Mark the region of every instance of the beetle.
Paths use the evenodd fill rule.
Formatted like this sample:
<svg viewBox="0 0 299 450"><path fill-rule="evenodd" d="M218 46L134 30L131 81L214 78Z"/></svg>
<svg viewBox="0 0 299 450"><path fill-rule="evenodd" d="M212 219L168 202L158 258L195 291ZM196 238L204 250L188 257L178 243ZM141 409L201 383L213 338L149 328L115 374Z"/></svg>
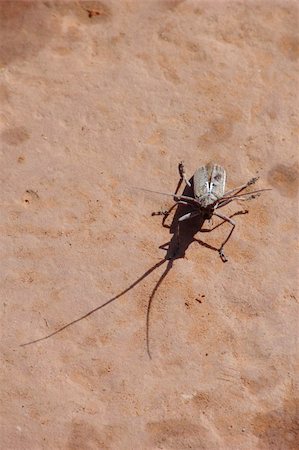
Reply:
<svg viewBox="0 0 299 450"><path fill-rule="evenodd" d="M211 220L213 216L216 216L224 221L229 223L232 227L228 235L218 250L220 257L223 262L228 262L224 252L224 247L230 238L236 226L235 222L229 217L217 211L235 200L247 200L257 197L259 193L270 189L262 189L254 191L242 193L246 188L256 183L259 177L251 178L247 183L225 192L226 180L226 170L221 166L211 162L206 165L199 167L195 172L190 181L187 178L183 162L179 162L179 171L182 182L184 180L188 188L193 188L193 196L171 194L145 189L141 190L171 196L176 204L189 205L190 211L179 218L177 225L177 234L179 243L180 227L180 223L198 216L202 217L202 221ZM152 215L159 214L168 215L170 211L163 211Z"/></svg>

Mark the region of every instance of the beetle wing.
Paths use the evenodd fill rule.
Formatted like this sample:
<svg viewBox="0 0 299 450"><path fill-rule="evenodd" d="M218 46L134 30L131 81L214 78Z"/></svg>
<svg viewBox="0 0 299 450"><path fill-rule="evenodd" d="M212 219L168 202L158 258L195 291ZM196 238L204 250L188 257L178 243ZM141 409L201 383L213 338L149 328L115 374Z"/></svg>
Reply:
<svg viewBox="0 0 299 450"><path fill-rule="evenodd" d="M205 166L203 166L197 169L193 177L194 194L195 198L199 198L208 194L215 196L217 198L221 198L224 194L226 178L226 173L223 167L219 165L210 163Z"/></svg>
<svg viewBox="0 0 299 450"><path fill-rule="evenodd" d="M212 193L219 199L219 198L223 197L225 189L226 179L226 172L224 168L222 166L214 164L211 173L211 178L210 183L213 183Z"/></svg>
<svg viewBox="0 0 299 450"><path fill-rule="evenodd" d="M199 168L198 168L194 174L193 178L194 194L195 198L199 198L207 194L208 193L207 182L209 182L209 177L208 166L203 166Z"/></svg>

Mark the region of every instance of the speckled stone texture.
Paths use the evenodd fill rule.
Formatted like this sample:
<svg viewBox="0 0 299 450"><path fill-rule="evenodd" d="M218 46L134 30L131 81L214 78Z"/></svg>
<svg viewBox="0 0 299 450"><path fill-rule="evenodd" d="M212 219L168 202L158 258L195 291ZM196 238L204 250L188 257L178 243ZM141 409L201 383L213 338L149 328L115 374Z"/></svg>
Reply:
<svg viewBox="0 0 299 450"><path fill-rule="evenodd" d="M296 285L298 142L298 1L191 1L187 0L49 1L0 1L0 62L1 224L1 449L6 450L204 450L295 450L297 442L295 363L298 355L298 309ZM250 213L235 216L237 226L225 249L229 262L224 263L215 250L230 230L228 223L209 233L196 233L196 238L207 243L189 242L184 256L168 263L164 258L171 231L161 226L161 217L151 217L152 211L169 208L173 199L136 190L135 186L173 193L178 181L177 164L183 159L189 176L200 166L211 160L227 168L227 188L238 186L258 174L261 178L255 187L273 189L250 202L237 202L220 211L230 215L245 207ZM24 347L19 344L42 338L112 299L109 304L47 339ZM146 316L150 298L149 337L152 360L146 353Z"/></svg>

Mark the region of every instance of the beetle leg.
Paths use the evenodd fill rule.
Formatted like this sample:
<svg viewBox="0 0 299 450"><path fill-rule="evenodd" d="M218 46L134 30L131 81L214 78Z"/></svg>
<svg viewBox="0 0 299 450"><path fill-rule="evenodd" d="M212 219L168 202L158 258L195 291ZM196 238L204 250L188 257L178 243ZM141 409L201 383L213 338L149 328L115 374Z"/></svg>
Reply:
<svg viewBox="0 0 299 450"><path fill-rule="evenodd" d="M165 226L165 223L167 218L171 212L173 208L174 208L178 205L177 204L189 205L190 207L190 203L189 203L185 201L177 201L174 205L173 204L171 208L170 206L170 209L166 212L168 213L164 215L162 222L162 226Z"/></svg>
<svg viewBox="0 0 299 450"><path fill-rule="evenodd" d="M177 204L180 204L185 205L194 206L194 205L186 201L177 201L176 205Z"/></svg>
<svg viewBox="0 0 299 450"><path fill-rule="evenodd" d="M161 210L159 211L155 211L151 213L151 216L159 216L163 215L164 216L169 215L169 210Z"/></svg>
<svg viewBox="0 0 299 450"><path fill-rule="evenodd" d="M259 191L255 191L258 193L247 193L249 194L244 193L244 195L240 196L233 197L229 199L221 201L220 199L219 203L216 205L215 209L217 209L221 208L226 205L235 200L246 201L254 199L260 196L260 195Z"/></svg>
<svg viewBox="0 0 299 450"><path fill-rule="evenodd" d="M216 229L222 225L227 221L223 220L222 222L218 223L214 226L211 228L201 228L200 231L203 232L210 232ZM241 210L236 212L230 216L229 217L230 219L235 216L238 215L244 214L248 214L249 211L247 210Z"/></svg>
<svg viewBox="0 0 299 450"><path fill-rule="evenodd" d="M187 185L187 186L191 187L191 185L189 181L186 176L184 165L183 161L182 160L179 164L179 173L181 177L181 179L183 179Z"/></svg>
<svg viewBox="0 0 299 450"><path fill-rule="evenodd" d="M231 236L236 225L234 221L228 217L219 213L214 212L214 216L215 215L225 221L226 221L232 225L232 229L231 230L227 237L221 245L220 249L219 250L219 254L223 262L227 262L227 258L225 256L223 249L224 246L228 241Z"/></svg>
<svg viewBox="0 0 299 450"><path fill-rule="evenodd" d="M198 211L194 211L190 212L184 215L179 218L178 222L180 222L190 219L199 215L201 213Z"/></svg>

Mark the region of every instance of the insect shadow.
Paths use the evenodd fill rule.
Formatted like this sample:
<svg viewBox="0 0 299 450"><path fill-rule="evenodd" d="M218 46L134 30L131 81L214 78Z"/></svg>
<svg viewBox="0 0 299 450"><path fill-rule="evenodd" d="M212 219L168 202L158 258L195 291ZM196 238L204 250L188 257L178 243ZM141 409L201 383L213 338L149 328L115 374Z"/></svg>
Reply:
<svg viewBox="0 0 299 450"><path fill-rule="evenodd" d="M163 211L151 214L154 215L164 215L162 222L162 226L169 229L169 233L173 235L170 241L158 247L166 250L166 254L165 259L170 260L181 258L184 258L187 250L191 243L196 242L205 247L218 253L219 249L206 243L194 236L199 232L209 232L217 228L225 222L223 221L211 228L203 228L203 225L206 219L202 216L199 215L188 220L179 222L180 218L192 211L191 205L187 205L176 203L167 211ZM186 185L182 194L184 196L193 197L194 188L193 185L193 177L189 179L190 186ZM173 209L177 208L170 225L167 224L167 220ZM177 194L183 181L180 179L174 194L175 196Z"/></svg>
<svg viewBox="0 0 299 450"><path fill-rule="evenodd" d="M199 231L204 232L209 232L223 224L223 221L210 229L202 229L204 220L198 216L186 221L179 223L179 218L190 211L190 206L175 203L168 211L163 211L152 213L152 216L159 215L163 215L162 226L169 229L169 231L172 236L170 241L158 247L166 251L165 257L151 267L125 289L102 304L89 311L85 314L54 331L40 338L21 344L19 345L22 347L28 346L48 339L62 332L68 328L83 320L122 297L134 288L154 271L165 264L165 268L152 290L149 297L146 315L146 347L147 353L150 359L152 359L150 345L150 314L152 303L157 292L163 281L173 266L175 259L184 258L186 252L190 244L195 241L201 245L217 252L220 250L194 237ZM193 191L193 181L191 177L190 181L190 186L186 185L182 195L191 196ZM176 207L176 210L170 224L167 224L167 219ZM179 179L174 195L179 191L183 180ZM248 213L248 210L238 212L233 215Z"/></svg>

